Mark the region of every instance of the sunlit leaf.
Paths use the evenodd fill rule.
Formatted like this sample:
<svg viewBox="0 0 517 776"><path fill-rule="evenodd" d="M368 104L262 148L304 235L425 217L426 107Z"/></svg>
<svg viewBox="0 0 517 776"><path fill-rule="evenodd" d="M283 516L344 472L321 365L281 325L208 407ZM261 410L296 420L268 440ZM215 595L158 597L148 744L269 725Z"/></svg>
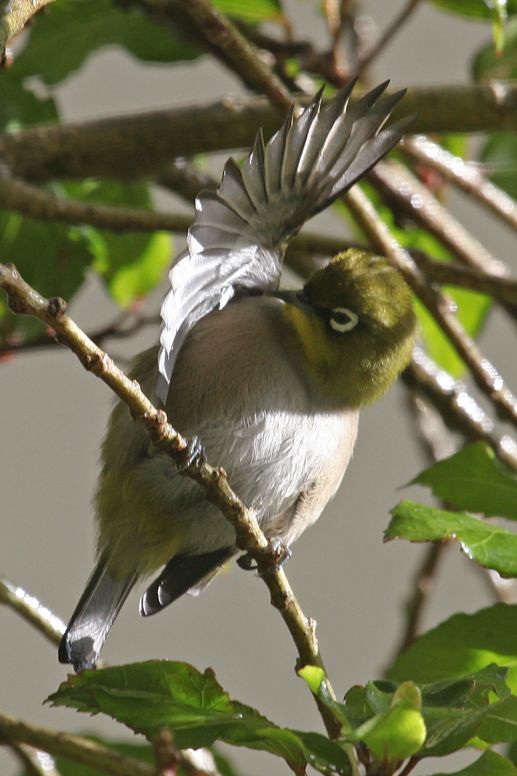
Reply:
<svg viewBox="0 0 517 776"><path fill-rule="evenodd" d="M404 500L392 510L392 519L386 532L385 540L402 539L416 542L453 540L458 541L466 555L484 567L495 570L503 577L517 577L517 534L478 519L468 514L449 512Z"/></svg>
<svg viewBox="0 0 517 776"><path fill-rule="evenodd" d="M517 476L503 463L499 460L492 448L481 441L464 448L454 455L435 464L418 475L411 483L430 487L434 495L448 502L461 510L483 513L487 517L498 516L517 521Z"/></svg>
<svg viewBox="0 0 517 776"><path fill-rule="evenodd" d="M443 623L419 637L406 652L399 656L388 673L389 677L396 681L411 679L418 684L432 682L447 678L460 677L479 670L492 663L509 668L508 677L508 685L514 693L517 689L517 606L500 603L472 614L457 613Z"/></svg>
<svg viewBox="0 0 517 776"><path fill-rule="evenodd" d="M218 740L235 745L267 751L285 759L296 774L303 774L308 762L331 769L346 776L350 773L349 761L342 747L318 733L301 733L276 726L252 708L231 699L222 689L209 669L202 674L188 664L164 661L153 661L94 671L86 671L79 675L69 677L49 699L55 705L64 705L92 713L103 712L152 739L157 737L162 729L167 728L173 731L175 745L181 748L196 748L209 745Z"/></svg>

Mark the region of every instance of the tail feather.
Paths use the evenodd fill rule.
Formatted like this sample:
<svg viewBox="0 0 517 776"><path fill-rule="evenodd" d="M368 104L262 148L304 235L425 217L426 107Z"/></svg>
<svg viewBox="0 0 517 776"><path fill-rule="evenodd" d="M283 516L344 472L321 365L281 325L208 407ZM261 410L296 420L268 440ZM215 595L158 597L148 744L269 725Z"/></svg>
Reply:
<svg viewBox="0 0 517 776"><path fill-rule="evenodd" d="M89 580L60 643L58 658L61 663L71 663L77 672L94 667L112 625L136 580L136 573L131 574L119 579L110 574L106 567L106 560L102 557Z"/></svg>
<svg viewBox="0 0 517 776"><path fill-rule="evenodd" d="M152 583L143 595L140 602L140 615L147 616L156 613L187 592L197 596L206 587L222 567L235 553L235 549L230 547L224 547L214 551L197 555L177 555L170 560L161 573Z"/></svg>

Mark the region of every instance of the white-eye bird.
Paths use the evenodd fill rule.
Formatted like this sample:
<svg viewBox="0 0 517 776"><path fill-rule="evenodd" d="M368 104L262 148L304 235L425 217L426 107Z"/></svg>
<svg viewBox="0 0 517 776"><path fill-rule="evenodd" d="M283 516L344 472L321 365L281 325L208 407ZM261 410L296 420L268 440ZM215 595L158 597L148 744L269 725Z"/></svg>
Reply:
<svg viewBox="0 0 517 776"><path fill-rule="evenodd" d="M231 487L254 512L265 535L289 545L317 519L341 481L355 444L359 408L382 396L410 359L416 327L409 287L385 259L350 249L313 274L301 291L277 291L285 246L306 220L332 203L394 146L413 122L413 116L382 128L404 91L380 100L384 83L348 107L353 82L321 109L321 91L295 121L292 114L265 147L260 131L253 149L241 168L229 158L218 192L201 191L196 203L196 219L188 234L188 250L178 257L170 272L171 288L162 305L161 345L137 356L131 372L152 401L164 406L171 424L187 437L199 437L209 461L225 468ZM186 592L198 593L236 552L234 530L194 481L178 475L169 457L153 447L141 425L133 422L125 405L118 402L112 413L102 451L102 466L95 501L98 530L98 562L63 637L58 658L78 670L93 667L116 616L134 583L164 567L140 600L141 615L154 614Z"/></svg>

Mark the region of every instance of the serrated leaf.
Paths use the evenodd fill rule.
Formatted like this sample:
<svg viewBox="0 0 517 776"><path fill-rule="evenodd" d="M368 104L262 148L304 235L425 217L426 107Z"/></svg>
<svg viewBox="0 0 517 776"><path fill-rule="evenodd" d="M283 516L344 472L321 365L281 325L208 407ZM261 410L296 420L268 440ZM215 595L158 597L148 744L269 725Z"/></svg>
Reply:
<svg viewBox="0 0 517 776"><path fill-rule="evenodd" d="M396 681L412 680L419 684L428 683L448 678L463 677L493 664L509 667L507 684L514 693L517 689L517 606L499 603L472 614L456 614L440 625L417 638L411 647L397 659L388 673L389 677Z"/></svg>
<svg viewBox="0 0 517 776"><path fill-rule="evenodd" d="M454 455L437 463L420 473L410 484L418 484L430 487L434 495L450 503L459 509L482 513L488 517L498 516L517 521L517 476L504 464L500 461L493 450L483 442L478 442L464 448Z"/></svg>
<svg viewBox="0 0 517 776"><path fill-rule="evenodd" d="M168 661L152 661L94 671L86 671L76 676L70 676L48 700L55 705L64 705L92 713L103 712L152 740L164 727L173 731L175 745L181 748L197 748L210 745L217 739L234 745L267 751L284 759L296 774L303 774L308 761L327 768L336 767L336 772L347 776L350 772L350 765L342 747L317 733L303 734L284 728L279 728L252 708L231 700L218 683L210 668L202 674L188 664Z"/></svg>
<svg viewBox="0 0 517 776"><path fill-rule="evenodd" d="M513 764L507 759L492 751L487 751L482 754L480 758L465 768L455 772L446 774L444 773L436 774L433 776L517 776L517 770Z"/></svg>
<svg viewBox="0 0 517 776"><path fill-rule="evenodd" d="M449 512L408 501L403 501L392 510L392 518L385 534L385 541L396 539L404 539L415 542L426 541L439 541L454 540L459 542L464 553L484 567L495 570L502 576L508 578L517 577L517 534L478 519L468 514Z"/></svg>

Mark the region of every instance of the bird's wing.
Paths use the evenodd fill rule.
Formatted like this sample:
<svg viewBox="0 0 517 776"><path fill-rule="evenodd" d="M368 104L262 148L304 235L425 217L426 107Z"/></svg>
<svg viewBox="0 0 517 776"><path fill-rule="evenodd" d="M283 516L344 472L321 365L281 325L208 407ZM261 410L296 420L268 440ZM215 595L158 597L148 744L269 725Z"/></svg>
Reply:
<svg viewBox="0 0 517 776"><path fill-rule="evenodd" d="M158 394L164 403L176 357L190 329L211 310L224 307L237 290L268 290L277 288L286 244L309 218L325 208L350 187L397 143L415 118L409 117L384 129L380 129L405 91L378 100L389 82L381 84L348 109L348 101L354 85L354 80L321 109L322 88L298 118L294 120L292 111L281 128L265 146L260 130L253 148L241 169L231 157L225 165L221 185L217 192L202 191L196 201L196 219L188 233L188 250L178 257L169 273L171 288L164 300L161 311L163 323L160 340Z"/></svg>

